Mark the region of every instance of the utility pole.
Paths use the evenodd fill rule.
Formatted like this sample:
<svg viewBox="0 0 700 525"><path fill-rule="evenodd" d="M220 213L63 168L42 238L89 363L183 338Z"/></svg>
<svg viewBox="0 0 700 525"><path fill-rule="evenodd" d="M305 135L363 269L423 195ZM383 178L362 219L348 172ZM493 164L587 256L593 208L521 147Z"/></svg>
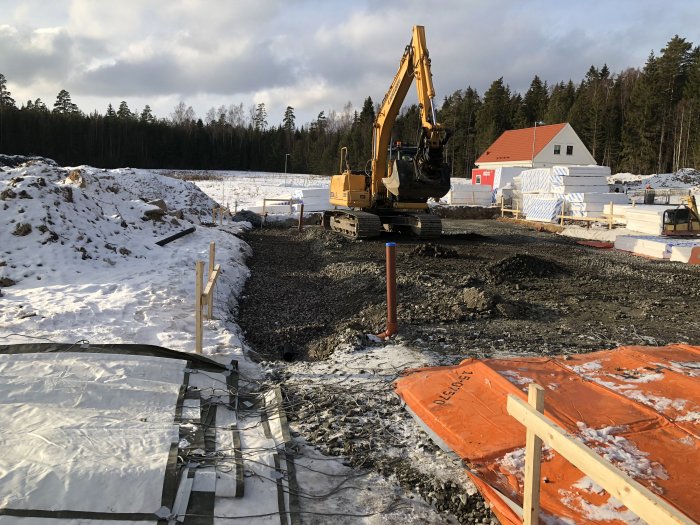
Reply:
<svg viewBox="0 0 700 525"><path fill-rule="evenodd" d="M532 146L531 161L531 168L534 168L534 156L535 152L536 132L537 126L545 124L543 121L535 121L534 125L533 134Z"/></svg>
<svg viewBox="0 0 700 525"><path fill-rule="evenodd" d="M288 158L290 155L291 154L287 153L285 155L285 165L284 170L285 176L285 180L284 184L286 188L287 185L287 162Z"/></svg>

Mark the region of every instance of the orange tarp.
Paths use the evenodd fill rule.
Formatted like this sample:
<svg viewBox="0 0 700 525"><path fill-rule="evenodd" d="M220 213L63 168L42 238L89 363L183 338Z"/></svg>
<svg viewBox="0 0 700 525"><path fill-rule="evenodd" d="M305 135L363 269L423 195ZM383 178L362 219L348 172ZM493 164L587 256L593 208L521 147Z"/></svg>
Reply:
<svg viewBox="0 0 700 525"><path fill-rule="evenodd" d="M621 347L615 350L572 356L567 359L537 358L466 360L455 366L411 370L396 382L396 391L411 411L441 445L458 455L468 467L468 472L503 524L519 524L523 522L511 503L522 506L525 428L506 412L507 394L514 394L526 401L527 384L534 382L545 388L545 415L694 521L700 520L700 347L673 345L665 347ZM548 517L557 517L565 523L634 523L635 516L554 451L546 449L543 453L541 494L542 524Z"/></svg>

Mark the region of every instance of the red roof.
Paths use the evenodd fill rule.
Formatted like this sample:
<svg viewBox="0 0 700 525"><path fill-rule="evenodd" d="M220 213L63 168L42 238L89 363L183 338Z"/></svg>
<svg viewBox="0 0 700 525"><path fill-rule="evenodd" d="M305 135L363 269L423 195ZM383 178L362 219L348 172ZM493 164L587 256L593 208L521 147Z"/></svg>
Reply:
<svg viewBox="0 0 700 525"><path fill-rule="evenodd" d="M538 155L566 125L566 123L559 124L536 126L536 133L534 127L506 131L477 159L476 164L494 162L531 161L533 157L533 138L535 142L534 147L534 156Z"/></svg>

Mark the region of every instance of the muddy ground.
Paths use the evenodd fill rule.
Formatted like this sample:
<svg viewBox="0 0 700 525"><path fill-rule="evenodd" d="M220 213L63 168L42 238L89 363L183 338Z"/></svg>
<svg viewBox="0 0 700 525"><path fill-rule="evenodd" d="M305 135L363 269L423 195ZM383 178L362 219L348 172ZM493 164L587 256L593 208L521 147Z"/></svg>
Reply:
<svg viewBox="0 0 700 525"><path fill-rule="evenodd" d="M443 220L445 236L431 244L395 235L369 241L352 241L310 226L302 232L286 228L255 230L246 235L255 255L248 262L252 272L236 316L249 344L261 360L279 361L284 350L302 364L268 364L269 381L281 383L286 390L292 429L325 453L346 456L350 464L378 471L397 480L404 488L418 493L449 519L467 523L488 523L492 518L477 495L465 496L463 483L421 471L409 455L401 452L408 444L405 435L395 430L413 424L394 398L390 381L374 382L370 393L352 386L315 389L298 380L300 372L312 369L314 362L327 360L335 348L359 349L385 344L371 342L366 335L383 331L385 320L385 241L397 241L399 335L394 340L415 352L431 356L430 363L453 364L467 357L498 357L516 355L555 355L593 351L627 344L656 345L678 342L700 344L700 267L645 259L620 252L583 247L570 238L534 231L507 222ZM442 461L440 451L416 429L415 444L430 461Z"/></svg>

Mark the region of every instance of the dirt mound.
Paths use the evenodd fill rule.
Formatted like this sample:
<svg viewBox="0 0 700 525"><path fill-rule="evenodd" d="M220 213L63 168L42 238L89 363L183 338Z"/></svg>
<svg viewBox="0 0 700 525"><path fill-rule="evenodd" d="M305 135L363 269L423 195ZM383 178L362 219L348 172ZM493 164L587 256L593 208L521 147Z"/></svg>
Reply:
<svg viewBox="0 0 700 525"><path fill-rule="evenodd" d="M260 215L251 211L247 210L241 210L234 215L232 219L235 222L249 222L253 227L258 228L262 225L262 219Z"/></svg>
<svg viewBox="0 0 700 525"><path fill-rule="evenodd" d="M407 254L412 257L418 256L421 257L444 258L459 258L458 254L456 250L437 244L428 243L426 244L422 244L415 247Z"/></svg>
<svg viewBox="0 0 700 525"><path fill-rule="evenodd" d="M524 279L554 277L566 273L565 269L555 262L526 254L516 254L505 258L487 267L487 271L494 281L498 282L509 281L516 281Z"/></svg>

